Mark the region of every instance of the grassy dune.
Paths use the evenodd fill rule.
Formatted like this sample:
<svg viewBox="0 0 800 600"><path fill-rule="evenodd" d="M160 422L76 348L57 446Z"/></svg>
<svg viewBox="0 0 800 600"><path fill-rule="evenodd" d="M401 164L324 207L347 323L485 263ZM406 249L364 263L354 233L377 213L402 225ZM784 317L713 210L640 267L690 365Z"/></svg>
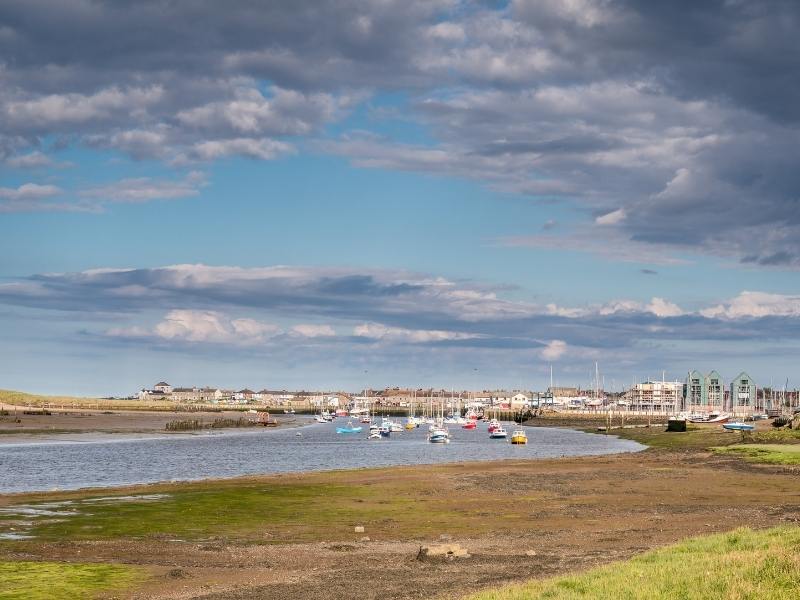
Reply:
<svg viewBox="0 0 800 600"><path fill-rule="evenodd" d="M781 600L800 597L800 527L781 527L763 531L739 529L731 533L695 538L676 545L649 552L624 562L612 564L573 576L558 577L484 592L471 596L471 600L514 600L547 599L569 600L587 598L602 600L630 599L699 600Z"/></svg>
<svg viewBox="0 0 800 600"><path fill-rule="evenodd" d="M120 565L75 563L35 562L1 562L0 563L0 600L50 600L54 598L92 598L101 593L119 592L143 580L144 576L140 571L134 568Z"/></svg>
<svg viewBox="0 0 800 600"><path fill-rule="evenodd" d="M739 444L731 446L714 448L714 451L723 454L733 454L741 457L750 462L771 464L800 465L800 444Z"/></svg>
<svg viewBox="0 0 800 600"><path fill-rule="evenodd" d="M68 408L103 410L166 410L173 411L183 406L169 401L150 401L144 402L136 400L113 400L85 397L80 397L53 395L41 395L9 390L0 390L0 404L16 405L22 408L30 406L36 408Z"/></svg>

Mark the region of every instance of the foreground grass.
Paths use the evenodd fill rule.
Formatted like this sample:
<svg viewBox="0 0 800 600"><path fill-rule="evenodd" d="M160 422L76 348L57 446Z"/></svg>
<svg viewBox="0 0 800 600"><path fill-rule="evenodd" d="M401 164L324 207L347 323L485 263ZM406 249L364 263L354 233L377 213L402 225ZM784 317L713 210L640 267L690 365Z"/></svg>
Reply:
<svg viewBox="0 0 800 600"><path fill-rule="evenodd" d="M616 563L573 576L560 577L488 591L472 596L471 600L508 600L549 599L568 600L584 598L615 600L619 599L744 600L780 600L800 597L800 527L781 527L764 531L740 529L730 533L697 538L672 546L643 554L626 562Z"/></svg>
<svg viewBox="0 0 800 600"><path fill-rule="evenodd" d="M715 452L723 454L733 454L743 458L749 462L772 464L795 465L800 465L800 444L740 444L731 446L712 448Z"/></svg>
<svg viewBox="0 0 800 600"><path fill-rule="evenodd" d="M130 587L143 580L144 576L139 570L122 565L39 562L18 562L0 561L0 600L49 600L55 598L91 598L100 593L118 592Z"/></svg>

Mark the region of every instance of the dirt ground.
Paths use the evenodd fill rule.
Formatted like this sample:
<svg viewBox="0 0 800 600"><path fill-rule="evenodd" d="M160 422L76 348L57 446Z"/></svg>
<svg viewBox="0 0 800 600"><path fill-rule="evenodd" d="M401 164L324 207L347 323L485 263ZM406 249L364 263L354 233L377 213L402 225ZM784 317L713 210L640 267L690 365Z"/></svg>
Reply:
<svg viewBox="0 0 800 600"><path fill-rule="evenodd" d="M401 470L404 481L435 482L435 492L449 498L454 520L478 494L491 490L485 505L485 518L505 510L504 498L530 496L525 524L519 531L495 532L475 519L473 533L450 538L445 532L431 539L404 539L373 541L367 539L378 524L367 524L365 532L329 540L321 530L317 542L278 544L244 542L231 538L189 542L176 539L159 539L42 543L2 559L107 561L143 565L154 577L130 596L137 599L282 599L300 597L308 599L422 598L427 597L457 598L480 589L504 583L580 570L617 560L694 535L725 531L744 525L757 528L800 521L800 480L797 469L749 465L737 459L717 456L704 452L674 452L651 450L636 454L567 459L461 464ZM470 553L470 558L417 560L420 545L458 543ZM377 485L392 474L369 470L343 473L343 481L355 485Z"/></svg>

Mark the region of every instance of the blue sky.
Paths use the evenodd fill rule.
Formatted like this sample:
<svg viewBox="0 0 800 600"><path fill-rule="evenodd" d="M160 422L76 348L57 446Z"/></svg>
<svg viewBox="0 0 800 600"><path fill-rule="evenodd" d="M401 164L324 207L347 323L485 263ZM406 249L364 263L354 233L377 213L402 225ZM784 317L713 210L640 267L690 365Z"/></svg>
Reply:
<svg viewBox="0 0 800 600"><path fill-rule="evenodd" d="M1 39L0 106L0 387L52 393L125 394L164 378L177 385L358 389L364 386L545 387L551 363L561 384L588 384L596 360L610 389L647 377L682 377L688 368L717 369L728 379L746 369L760 383L791 381L798 356L800 229L797 206L798 90L784 82L799 53L779 24L797 16L795 6L692 4L667 10L634 2L513 2L495 7L456 2L387 3L323 2L313 15L292 2L252 10L236 2L223 15L213 6L153 2L71 8L42 1L0 7L0 25L15 34ZM148 27L152 40L125 37L135 24ZM72 44L69 52L50 44L54 28ZM752 87L781 91L781 99L753 97ZM182 29L190 14L197 29Z"/></svg>

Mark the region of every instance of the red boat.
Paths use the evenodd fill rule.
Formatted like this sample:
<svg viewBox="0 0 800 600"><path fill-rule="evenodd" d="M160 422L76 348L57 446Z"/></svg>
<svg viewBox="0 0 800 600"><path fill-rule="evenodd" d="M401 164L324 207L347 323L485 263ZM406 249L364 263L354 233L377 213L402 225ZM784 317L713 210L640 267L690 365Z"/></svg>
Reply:
<svg viewBox="0 0 800 600"><path fill-rule="evenodd" d="M473 420L471 420L466 423L462 425L462 429L470 430L474 430L477 426L477 422Z"/></svg>

